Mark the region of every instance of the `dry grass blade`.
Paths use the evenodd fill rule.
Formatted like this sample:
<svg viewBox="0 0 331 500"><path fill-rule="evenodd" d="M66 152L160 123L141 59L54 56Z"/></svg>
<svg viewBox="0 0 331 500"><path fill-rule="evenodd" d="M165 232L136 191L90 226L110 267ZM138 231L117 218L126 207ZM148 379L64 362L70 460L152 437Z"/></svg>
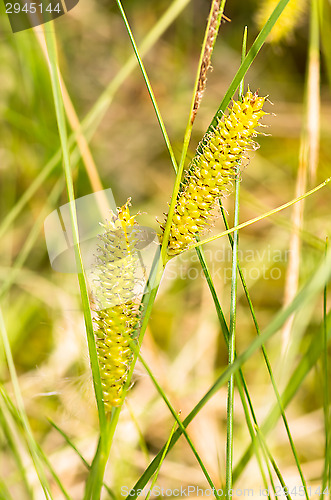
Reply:
<svg viewBox="0 0 331 500"><path fill-rule="evenodd" d="M306 94L305 115L299 153L299 164L296 185L296 197L300 196L306 192L308 176L314 182L317 170L319 151L320 107L320 69L319 46L319 26L317 2L312 2L311 7L311 16L310 37L308 59L308 67L306 87ZM301 243L300 229L302 228L304 219L304 202L294 205L292 217L293 230L290 241L290 256L286 279L284 301L286 307L293 299L297 292L299 284L301 256L300 257ZM284 326L282 334L282 350L284 355L289 346L290 336L294 318L291 316Z"/></svg>

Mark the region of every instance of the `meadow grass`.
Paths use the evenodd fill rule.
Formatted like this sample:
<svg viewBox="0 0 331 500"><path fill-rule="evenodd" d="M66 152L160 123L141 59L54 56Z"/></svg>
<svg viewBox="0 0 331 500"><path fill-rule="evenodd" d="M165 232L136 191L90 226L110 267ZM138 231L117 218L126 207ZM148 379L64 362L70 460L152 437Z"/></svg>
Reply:
<svg viewBox="0 0 331 500"><path fill-rule="evenodd" d="M280 193L270 195L273 208L247 217L243 224L239 220L240 194L255 160L235 178L234 211L229 196L220 204L225 230L218 226L213 236L199 235L189 247L188 255L196 254L196 267L200 265L206 285L199 285L208 299L187 280L179 302L174 307L171 296L181 285L178 279L170 286L166 275L173 260L168 253L168 240L183 173L187 166L194 123L199 115L206 83L206 73L215 44L226 2L212 1L203 39L182 145L174 147L156 94L142 59L190 2L174 0L139 46L120 0L116 0L119 14L112 13L111 19L121 19L134 53L122 66L83 120L79 120L62 75L64 49L55 36L56 22L17 37L9 51L15 59L15 70L26 78L25 88L10 90L2 111L14 131L4 130L5 165L11 165L16 157L27 170L28 185L22 185L6 172L10 189L1 202L7 209L0 226L5 256L2 275L0 329L8 372L3 368L0 399L2 461L9 457L0 485L0 498L64 498L71 499L136 498L140 489L160 484L173 489L180 484L210 487L215 498L237 498L244 489L253 486L256 494L278 499L280 490L289 498L330 498L330 425L328 340L330 335L327 286L331 272L331 252L326 244L328 212L329 154L324 148L318 163L319 135L319 36L327 70L330 75L327 32L331 24L327 1L311 1L303 123L299 152L293 155L298 166L296 193L286 203ZM45 274L43 258L30 261L34 248L40 249L40 232L45 215L62 202L72 201L88 189L97 190L107 184L89 143L122 85L127 82L135 66L139 66L169 156L162 161L175 170L172 192L159 255L155 261L141 304L141 320L136 328L137 344L132 342L133 358L123 390L124 406L113 407L110 417L105 411L88 288L80 246L75 204L71 204L71 222L74 239L81 311L72 312L63 301L63 287L73 287L71 280L53 282L52 274L38 282L37 275ZM259 294L252 294L239 260L239 232L245 228L259 241L258 223L277 227L274 215L293 206L293 220L285 225L291 235L291 258L287 272L287 292L282 305L283 292L270 282L261 288L271 296L272 306L266 317ZM209 125L206 121L207 134L213 130L240 86L239 99L243 94L243 80L277 22L281 22L289 0L280 0L246 53L246 32L242 52L242 61ZM37 301L46 301L42 308L50 309L49 290L53 291L60 312L68 323L64 327L55 314L51 327L54 345L50 347L37 335L37 350L49 349L45 359L39 358L28 338L28 350L34 351L26 369L20 360L26 333L32 334ZM36 393L57 398L51 405L30 402L26 394L35 395L28 378L38 376L36 365L49 376L45 388L58 376L66 378L71 372L81 374L91 370L93 387L83 399L79 389L43 390L44 381L38 382ZM216 284L204 251L210 243L216 251L226 235L232 254L230 286ZM59 329L83 331L83 314L89 356L82 362L79 348L61 372L61 341L56 340ZM192 324L186 302L198 300L203 298L199 328ZM34 119L12 111L25 93L30 96ZM315 431L319 447L314 448L308 435L316 411L322 428ZM197 346L210 355L214 365L205 374ZM37 164L46 164L39 172L33 167L36 155L30 140L44 145ZM125 428L129 428L130 413L140 439L124 439ZM68 451L77 461L71 473L60 466ZM148 374L131 389L136 363ZM158 314L158 305L171 311L174 328ZM74 430L74 422L80 422L77 429L90 434L85 452L80 452L84 437ZM36 98L37 91L43 92L50 117L45 115ZM182 466L194 471L192 480L171 471ZM142 452L154 456L150 463L135 453L140 441ZM26 232L25 225L30 207L35 219ZM89 420L74 415L81 403ZM277 191L288 193L285 179L277 184ZM162 410L162 428L153 441L160 414ZM209 431L206 404L214 415ZM57 460L58 439L65 443ZM275 242L271 230L262 240ZM157 199L152 203L155 213L161 209ZM201 326L215 316L209 330ZM305 223L304 200L310 210ZM237 274L244 289L237 292ZM32 275L27 274L29 261L33 262ZM94 393L97 411L90 408ZM230 227L226 212L234 213ZM25 305L19 297L32 295ZM243 410L234 403L239 395ZM140 119L135 111L129 120ZM166 333L163 339L155 324ZM131 410L125 408L126 393ZM256 468L249 460L255 454ZM228 349L228 360L220 352ZM123 131L124 145L130 142ZM283 330L283 344L277 339ZM66 424L71 412L73 424ZM315 400L306 402L306 393ZM324 227L319 227L320 211ZM192 451L192 463L186 450ZM139 457L136 465L130 457ZM256 189L256 203L261 202ZM218 339L223 332L224 344ZM65 25L60 37L65 37ZM215 330L218 341L212 339ZM72 327L79 316L78 326Z"/></svg>

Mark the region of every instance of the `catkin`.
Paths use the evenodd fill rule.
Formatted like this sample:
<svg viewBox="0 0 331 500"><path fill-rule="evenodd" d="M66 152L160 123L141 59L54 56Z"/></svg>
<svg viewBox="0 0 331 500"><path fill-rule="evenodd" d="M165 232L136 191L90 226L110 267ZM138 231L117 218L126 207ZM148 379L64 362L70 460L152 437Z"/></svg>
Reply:
<svg viewBox="0 0 331 500"><path fill-rule="evenodd" d="M136 252L137 236L134 230L135 223L135 216L130 216L129 207L130 199L126 204L118 209L118 214L112 214L111 218L104 226L105 232L99 236L99 242L97 264L99 280L95 290L96 303L95 318L94 322L97 353L102 386L103 398L106 413L110 412L112 408L121 405L123 398L123 390L133 357L131 345L139 319L139 305L133 298L133 290L136 280L137 259ZM114 306L114 298L117 302Z"/></svg>
<svg viewBox="0 0 331 500"><path fill-rule="evenodd" d="M98 318L95 322L97 328L95 333L96 337L96 343L102 387L104 405L106 413L110 412L112 408L121 405L123 398L123 389L132 360L133 354L130 344L132 340L132 335L138 322L138 309L136 304L132 302L127 303L115 306L109 309L100 310L98 313Z"/></svg>
<svg viewBox="0 0 331 500"><path fill-rule="evenodd" d="M228 192L237 171L238 162L244 158L248 149L256 149L257 146L253 139L257 134L255 129L259 124L259 119L266 114L262 109L266 98L248 90L242 101L233 101L228 115L224 115L212 132L206 134L201 143L197 153L184 176L177 198L169 234L168 249L168 255L177 255L196 241L195 235L209 227L213 218L213 211L219 198ZM160 225L163 232L165 225Z"/></svg>

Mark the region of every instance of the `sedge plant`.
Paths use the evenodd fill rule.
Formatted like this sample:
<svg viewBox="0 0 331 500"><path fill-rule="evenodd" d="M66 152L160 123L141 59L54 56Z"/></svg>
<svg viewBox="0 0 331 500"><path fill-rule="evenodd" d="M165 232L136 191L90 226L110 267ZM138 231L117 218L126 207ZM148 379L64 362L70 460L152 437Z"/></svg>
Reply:
<svg viewBox="0 0 331 500"><path fill-rule="evenodd" d="M127 498L137 498L139 489L145 487L150 479L153 487L160 481L164 464L179 438L183 434L216 498L231 498L234 485L244 470L252 453L256 456L265 491L277 493L277 480L289 498L296 498L287 484L279 462L270 449L266 436L282 417L305 497L312 496L306 482L285 412L288 405L319 358L323 354L323 374L328 372L327 345L330 333L327 309L327 282L330 276L330 251L305 285L285 309L280 311L265 329L260 331L256 313L238 259L238 230L267 218L318 191L329 183L329 177L316 187L279 207L243 223L239 224L239 188L241 181L245 184L245 172L239 168L257 148L258 127L265 112L266 99L253 89L240 90L238 98L233 96L274 26L286 14L287 0L277 1L261 25L261 30L242 62L221 103L192 160L185 167L194 122L202 101L213 51L224 14L225 1L212 0L198 67L180 160L176 158L141 55L146 51L187 2L173 1L168 13L139 50L121 2L117 0L117 5L132 44L135 57L146 84L176 177L166 219L161 224L159 244L160 251L155 260L142 297L134 300L130 293L135 284L136 247L139 243L134 230L136 223L135 209L129 210L129 201L117 209L117 213L109 213L104 232L100 233L98 254L99 282L94 296L90 294L81 254L76 214L74 208L71 213L72 232L74 237L78 275L98 417L100 435L93 462L88 462L67 435L56 423L52 424L83 463L87 471L84 499L100 500L103 491L109 496L117 498L108 484L105 472L121 410L130 394L135 363L139 359L173 418L165 444L139 478ZM197 254L213 300L220 326L229 349L229 364L182 421L180 411L167 395L140 351L146 329L149 325L161 279L169 262L194 249ZM38 187L62 159L69 202L75 199L74 166L82 156L92 187L102 187L88 144L91 137L115 92L136 64L133 56L81 125L68 97L60 71L54 33L46 30L44 52L48 65L61 147L3 223L0 231L6 229L18 215ZM307 354L298 365L283 392L278 390L265 345L294 313L313 301L319 294L323 294L322 344L312 343L307 349ZM227 426L226 469L218 478L209 472L188 427L203 407L229 382ZM6 433L15 422L25 441L46 498L54 498L48 475L52 477L66 499L71 497L35 439L26 416L10 349L5 322L1 316L1 332L16 399L14 404L6 391L1 391L0 418ZM226 235L233 250L231 315L228 327L203 249L206 244L219 239ZM263 423L259 422L243 369L258 349L262 351L277 402ZM238 355L234 341L236 330L236 283L238 271L258 336ZM241 399L251 443L234 468L233 463L234 439L233 432L234 406L234 383ZM228 225L225 211L219 201L231 196L234 184L236 195L236 207L233 228ZM11 447L23 478L26 494L32 496L32 489L22 463L21 452L12 438ZM326 428L325 455L329 452L329 420L327 387L325 383L324 398L324 419ZM207 233L222 213L226 230L209 238ZM330 482L330 464L326 457L322 477L323 491ZM32 246L29 242L16 266L22 265ZM10 493L5 483L0 482L1 493L10 499ZM74 132L70 137L67 131L68 121ZM54 200L58 197L59 183L53 193ZM7 288L15 278L14 274L8 280ZM121 297L116 304L113 296ZM31 243L37 235L32 232ZM249 170L255 163L252 157Z"/></svg>

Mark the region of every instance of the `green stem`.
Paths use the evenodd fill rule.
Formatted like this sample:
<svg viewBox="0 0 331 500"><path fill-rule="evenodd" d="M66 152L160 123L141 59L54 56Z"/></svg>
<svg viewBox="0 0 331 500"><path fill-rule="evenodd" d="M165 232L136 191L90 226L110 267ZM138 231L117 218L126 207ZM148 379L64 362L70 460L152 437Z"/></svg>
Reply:
<svg viewBox="0 0 331 500"><path fill-rule="evenodd" d="M233 239L232 274L231 287L230 321L228 351L228 363L230 367L235 359L235 339L236 317L237 291L237 276L238 254L238 231L235 231ZM226 494L228 498L232 498L232 474L233 452L233 424L234 402L234 377L232 374L228 382L227 413L227 434L226 457ZM237 171L235 187L235 204L234 225L238 225L239 219L239 202L240 186L239 171Z"/></svg>
<svg viewBox="0 0 331 500"><path fill-rule="evenodd" d="M241 367L237 373L235 373L235 379L242 404L246 421L256 456L257 461L260 469L261 475L265 489L267 489L267 483L265 474L263 469L257 441L254 428L258 428L257 420L246 382ZM224 316L213 282L205 257L204 253L202 248L197 248L196 251L206 279L209 288L212 296L219 321L227 348L229 344L229 330L225 320ZM232 246L231 236L229 236L230 242Z"/></svg>
<svg viewBox="0 0 331 500"><path fill-rule="evenodd" d="M197 72L188 120L184 136L183 146L178 170L176 170L176 177L173 190L165 228L163 238L161 253L163 261L167 262L168 259L167 254L167 248L171 225L177 199L179 191L187 153L191 136L193 126L194 110L196 95L198 90L201 68L203 62L203 58L207 42L212 13L214 8L215 0L213 0L211 6L210 13L206 29ZM223 15L226 0L222 0L219 10L219 16Z"/></svg>
<svg viewBox="0 0 331 500"><path fill-rule="evenodd" d="M214 495L217 500L220 500L220 498L213 482L197 451L184 426L178 415L171 404L162 388L158 383L142 356L138 353L138 357L148 374L156 388L159 393L165 402L171 413L175 419L179 427L183 433L200 466L202 471L206 478L212 490L214 490ZM165 447L163 450L162 456L164 455L164 451L168 450L169 445L167 442L167 450Z"/></svg>
<svg viewBox="0 0 331 500"><path fill-rule="evenodd" d="M272 385L274 392L276 396L280 411L284 424L288 437L294 458L301 478L307 500L309 500L306 483L299 460L293 440L285 413L281 397L277 388L272 369L264 344L262 344L261 347L262 352ZM250 296L243 274L241 267L238 264L238 269L240 277L244 290L249 306L255 327L258 337L261 333ZM228 225L223 207L221 207L224 222L226 227L228 227ZM229 234L231 246L234 242Z"/></svg>
<svg viewBox="0 0 331 500"><path fill-rule="evenodd" d="M279 311L271 322L263 332L253 340L247 349L235 359L234 363L230 366L222 373L189 414L183 421L183 426L186 428L199 412L220 388L223 384L227 382L232 373L234 373L270 338L277 333L288 317L300 307L305 307L319 292L330 277L331 273L331 251L329 250L326 258L306 285L296 296L292 302L286 309ZM127 498L129 500L134 500L137 496L138 490L144 487L154 472L160 459L161 452L159 452L132 489ZM297 380L301 373L294 375L298 378L292 384L287 386L285 399L293 397L292 391L297 387ZM182 433L181 429L177 429L170 444L169 449L173 447ZM279 407L277 406L270 418L269 427L278 417ZM302 363L301 372L307 368L307 364Z"/></svg>
<svg viewBox="0 0 331 500"><path fill-rule="evenodd" d="M212 237L202 240L193 244L189 246L187 250L193 249L198 247L202 245L216 240L224 236L246 227L273 215L287 208L313 194L321 189L331 182L331 176L324 181L318 185L314 188L302 195L286 203L259 216L240 224Z"/></svg>
<svg viewBox="0 0 331 500"><path fill-rule="evenodd" d="M167 442L165 447L159 464L155 473L149 490L146 496L145 500L149 500L152 493L158 477L159 472L168 450L170 442L175 431L175 429L177 425L176 421L173 426Z"/></svg>
<svg viewBox="0 0 331 500"><path fill-rule="evenodd" d="M74 188L71 170L66 123L62 98L58 69L57 54L54 30L45 30L46 41L49 58L49 70L52 88L57 121L61 144L62 152L64 173L65 177L68 197L70 204L70 211L73 241L78 277L86 329L93 380L94 388L96 399L101 433L105 432L106 424L106 419L102 395L101 381L93 328L91 313L89 302L88 293L82 258L79 246L79 238L76 209L75 200Z"/></svg>
<svg viewBox="0 0 331 500"><path fill-rule="evenodd" d="M228 365L231 366L235 359L235 339L236 321L237 299L237 278L238 256L239 234L236 230L233 235L232 256L232 272L231 287L230 310L230 322L228 348ZM231 375L228 384L227 409L227 429L226 452L226 497L232 499L232 481L233 451L233 429L234 407L234 375ZM238 163L236 171L235 192L234 226L239 225L240 190L240 168ZM242 61L245 57L247 42L247 27L245 27L242 46ZM239 98L242 99L244 84L244 80L240 82Z"/></svg>

